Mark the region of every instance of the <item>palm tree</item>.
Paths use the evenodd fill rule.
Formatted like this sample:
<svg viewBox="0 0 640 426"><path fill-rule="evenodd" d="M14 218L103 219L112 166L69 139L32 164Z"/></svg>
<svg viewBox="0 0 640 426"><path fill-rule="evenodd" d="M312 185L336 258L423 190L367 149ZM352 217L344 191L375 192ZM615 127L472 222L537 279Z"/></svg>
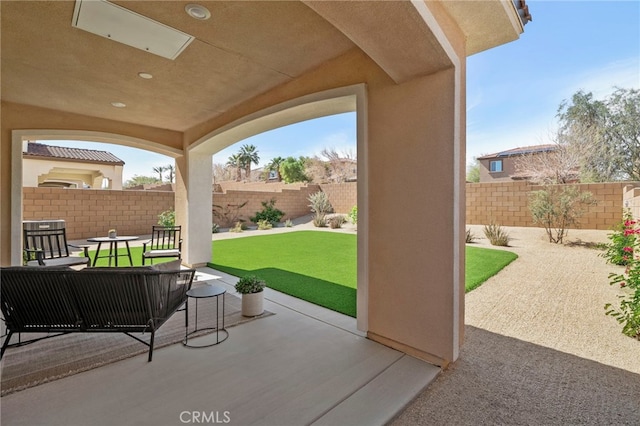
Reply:
<svg viewBox="0 0 640 426"><path fill-rule="evenodd" d="M242 175L241 177L241 172L243 164L242 161L241 157L239 153L231 155L228 159L227 164L227 165L236 168L236 181L241 181Z"/></svg>
<svg viewBox="0 0 640 426"><path fill-rule="evenodd" d="M160 182L161 184L163 181L163 173L166 169L165 170L165 166L156 166L158 167L153 167L153 169L152 170L157 173L158 173Z"/></svg>
<svg viewBox="0 0 640 426"><path fill-rule="evenodd" d="M175 169L174 165L170 164L166 166L165 166L164 170L168 172L168 179L169 183L173 183L174 181Z"/></svg>
<svg viewBox="0 0 640 426"><path fill-rule="evenodd" d="M251 174L251 164L253 163L257 165L259 162L259 157L257 149L254 145L243 145L240 150L239 155L241 159L241 163L244 167L246 172L246 178L249 179Z"/></svg>
<svg viewBox="0 0 640 426"><path fill-rule="evenodd" d="M270 171L276 171L277 181L280 182L282 181L282 177L280 171L280 165L284 162L284 158L280 157L275 157L267 164L266 168Z"/></svg>

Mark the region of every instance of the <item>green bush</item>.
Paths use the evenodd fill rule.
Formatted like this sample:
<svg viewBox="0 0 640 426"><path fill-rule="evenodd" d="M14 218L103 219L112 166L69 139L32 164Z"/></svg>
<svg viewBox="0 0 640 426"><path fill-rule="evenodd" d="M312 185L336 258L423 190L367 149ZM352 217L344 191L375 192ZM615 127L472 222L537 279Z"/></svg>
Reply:
<svg viewBox="0 0 640 426"><path fill-rule="evenodd" d="M357 224L358 208L357 206L354 206L351 210L349 214L349 217L351 221L353 224Z"/></svg>
<svg viewBox="0 0 640 426"><path fill-rule="evenodd" d="M633 219L629 211L628 210L623 213L623 220L614 228L614 232L608 235L610 243L606 245L605 251L602 255L611 264L624 266L630 264L633 257L633 249L636 238L636 232L635 227L636 223Z"/></svg>
<svg viewBox="0 0 640 426"><path fill-rule="evenodd" d="M159 225L168 227L175 226L175 211L173 210L167 210L162 212L161 212L158 217L158 223Z"/></svg>
<svg viewBox="0 0 640 426"><path fill-rule="evenodd" d="M609 274L610 285L616 285L622 288L622 294L618 295L619 301L619 306L615 309L611 303L605 304L605 314L614 317L622 326L622 333L628 336L640 340L640 259L636 254L640 245L637 236L640 232L640 228L629 212L625 211L622 223L618 227L616 232L609 237L611 241L604 256L610 263L627 265L623 273L613 273Z"/></svg>
<svg viewBox="0 0 640 426"><path fill-rule="evenodd" d="M256 216L250 217L251 222L257 223L265 220L269 222L274 226L279 223L281 219L285 213L275 207L276 199L272 199L270 200L261 202L263 208L261 212L256 212Z"/></svg>
<svg viewBox="0 0 640 426"><path fill-rule="evenodd" d="M241 277L235 285L235 290L239 293L244 294L248 294L257 293L263 291L266 284L263 280L254 275L248 275Z"/></svg>
<svg viewBox="0 0 640 426"><path fill-rule="evenodd" d="M493 222L492 221L489 225L485 225L483 229L485 235L492 245L497 246L508 246L511 238L507 232L499 225Z"/></svg>

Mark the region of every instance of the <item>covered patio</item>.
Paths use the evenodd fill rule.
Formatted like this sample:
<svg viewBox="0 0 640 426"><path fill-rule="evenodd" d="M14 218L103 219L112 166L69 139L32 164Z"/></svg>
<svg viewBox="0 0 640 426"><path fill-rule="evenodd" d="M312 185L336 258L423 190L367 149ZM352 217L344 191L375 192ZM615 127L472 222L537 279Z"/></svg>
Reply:
<svg viewBox="0 0 640 426"><path fill-rule="evenodd" d="M315 406L327 393L333 402L321 409L311 409L300 423L315 421L364 384L415 358L443 368L458 358L464 331L465 88L467 56L518 39L528 18L524 0L453 1L325 2L307 1L259 2L203 1L197 9L181 1L81 1L2 2L2 115L0 188L5 201L0 205L0 265L21 264L22 178L22 147L26 140L75 139L128 145L170 155L176 159L176 221L184 230L183 260L190 266L201 267L211 259L212 154L259 132L304 120L347 111L357 111L358 185L358 336L307 318L285 320L295 313L287 303L281 314L238 329L238 343L246 332L244 344L219 346L226 355L211 357L174 348L163 349L172 362L139 367L133 360L29 391L34 399L49 405L48 416L66 415L49 395L67 395L63 403L78 410L76 420L90 411L100 420L101 405L111 400L109 415L129 415L124 423L143 423L157 414L162 418L191 401L207 402L205 409L195 403L189 410L207 410L219 395L232 407L238 394L223 391L233 377L255 375L268 386L244 389L241 406L252 407L249 389L281 406L285 389L295 390L295 382L280 382L283 371L259 356L263 368L248 374L237 368L243 357L272 352L276 357L291 357L321 375L310 361L314 345L344 353L352 343L356 361L350 366L331 353L323 352L336 379L298 393L273 419ZM272 423L262 411L246 416L247 422ZM20 394L3 400L3 415L9 406L20 407ZM100 382L95 394L72 380ZM194 368L173 376L174 363ZM365 373L349 379L353 367ZM364 400L365 412L377 408ZM202 371L209 371L207 380L200 380ZM309 325L298 331L297 322Z"/></svg>
<svg viewBox="0 0 640 426"><path fill-rule="evenodd" d="M120 424L161 425L199 423L225 423L241 425L258 424L276 425L327 424L374 425L388 422L438 375L439 368L367 339L356 328L354 319L271 290L267 288L265 308L275 315L227 329L230 337L218 346L199 349L186 348L179 344L156 349L153 361L148 363L144 354L2 397L2 423L8 425L113 425ZM236 278L208 268L199 268L200 276L217 276L215 283L226 287L231 295Z"/></svg>

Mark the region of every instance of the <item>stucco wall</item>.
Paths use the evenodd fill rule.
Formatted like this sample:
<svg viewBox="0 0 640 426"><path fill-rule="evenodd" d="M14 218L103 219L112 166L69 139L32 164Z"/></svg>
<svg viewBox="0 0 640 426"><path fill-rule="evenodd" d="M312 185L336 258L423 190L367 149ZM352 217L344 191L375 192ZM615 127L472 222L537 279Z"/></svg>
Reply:
<svg viewBox="0 0 640 426"><path fill-rule="evenodd" d="M503 226L537 226L532 220L528 202L530 192L542 189L542 187L521 181L511 182L471 183L466 184L467 196L466 200L467 224L476 224L485 225L493 221ZM581 218L581 229L610 229L619 222L622 216L624 187L630 183L618 182L614 183L579 184L580 191L591 191L598 204L589 207L589 212Z"/></svg>

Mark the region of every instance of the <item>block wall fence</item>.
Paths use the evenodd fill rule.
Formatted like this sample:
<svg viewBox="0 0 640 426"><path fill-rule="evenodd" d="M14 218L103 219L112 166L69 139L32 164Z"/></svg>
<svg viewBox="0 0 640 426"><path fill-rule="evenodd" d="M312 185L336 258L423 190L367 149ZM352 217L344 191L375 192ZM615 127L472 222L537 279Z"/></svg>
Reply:
<svg viewBox="0 0 640 426"><path fill-rule="evenodd" d="M514 182L472 183L466 183L466 223L484 225L488 224L493 221L502 226L512 226L529 227L536 226L532 220L528 205L529 194L533 191L542 189L542 187L524 182L518 181ZM640 182L616 182L610 183L578 184L580 191L588 191L592 193L597 204L589 207L588 213L580 219L581 229L594 229L609 230L621 221L624 203L625 193L635 186L640 186Z"/></svg>
<svg viewBox="0 0 640 426"><path fill-rule="evenodd" d="M106 235L109 229L116 229L120 235L149 235L153 225L157 224L159 213L174 208L174 193L169 191L104 190L24 187L23 192L23 220L40 220L65 219L68 239L77 240ZM357 183L325 185L303 184L286 185L282 183L272 184L257 183L251 184L234 183L214 186L214 188L225 192L213 192L213 204L228 210L246 201L247 203L238 213L237 219L249 221L249 217L262 209L261 202L276 199L275 207L285 212L284 220L310 214L308 195L321 190L326 191L336 212L348 213L357 201ZM229 223L224 224L213 216L212 221L218 223L223 227L233 225Z"/></svg>
<svg viewBox="0 0 640 426"><path fill-rule="evenodd" d="M96 190L91 189L25 188L23 190L23 220L62 219L66 221L68 239L78 240L107 234L108 230L114 228L122 235L148 235L152 226L157 224L158 216L162 211L174 209L174 193L169 191ZM214 186L220 192L213 192L213 204L227 209L247 201L245 207L240 210L237 218L247 220L262 208L261 202L276 199L275 207L285 212L284 220L310 214L308 196L320 190L325 191L336 212L347 213L357 204L357 183L320 185L310 184L293 185L256 183L252 184L233 183ZM466 223L484 225L494 221L503 226L534 226L528 207L529 193L542 187L522 182L497 182L493 183L466 183ZM623 207L630 208L635 218L640 218L640 182L580 184L580 190L592 192L597 202L581 220L581 228L609 230L621 220ZM224 227L231 225L221 223L215 217L211 219Z"/></svg>

